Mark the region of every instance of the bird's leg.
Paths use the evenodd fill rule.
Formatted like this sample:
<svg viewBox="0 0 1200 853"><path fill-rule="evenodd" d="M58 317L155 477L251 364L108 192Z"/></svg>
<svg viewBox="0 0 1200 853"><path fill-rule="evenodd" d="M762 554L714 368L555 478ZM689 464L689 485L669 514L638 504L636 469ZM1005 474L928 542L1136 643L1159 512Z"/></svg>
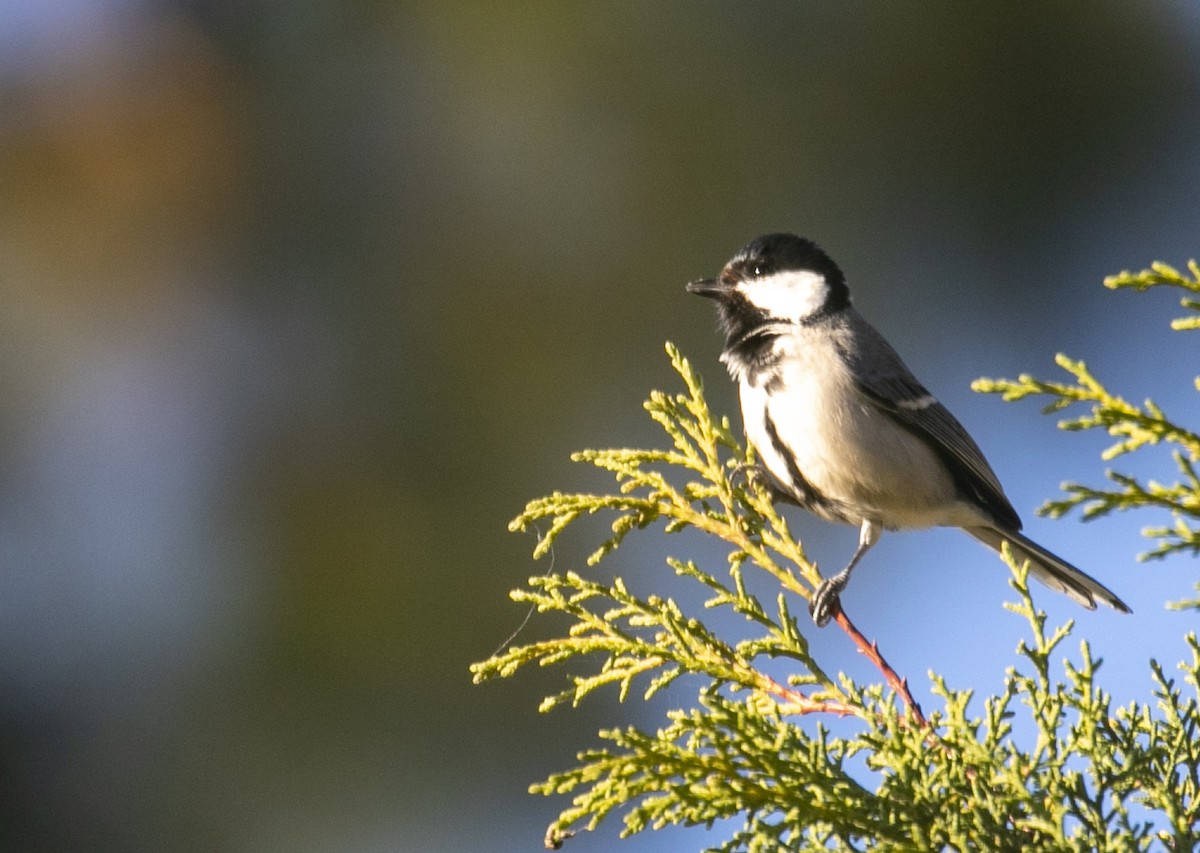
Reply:
<svg viewBox="0 0 1200 853"><path fill-rule="evenodd" d="M861 526L858 546L847 566L835 575L823 580L814 593L809 606L809 611L817 627L824 627L840 609L840 593L846 587L852 571L861 558L879 539L882 529L878 522L868 519L864 519Z"/></svg>

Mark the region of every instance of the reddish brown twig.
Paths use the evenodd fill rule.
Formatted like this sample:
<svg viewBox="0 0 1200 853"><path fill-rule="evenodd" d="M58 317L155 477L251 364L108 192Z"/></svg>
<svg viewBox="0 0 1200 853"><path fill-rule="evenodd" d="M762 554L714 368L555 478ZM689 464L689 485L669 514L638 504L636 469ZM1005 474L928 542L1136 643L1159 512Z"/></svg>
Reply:
<svg viewBox="0 0 1200 853"><path fill-rule="evenodd" d="M887 683L905 704L911 717L918 727L925 728L929 725L908 686L907 679L900 676L891 666L881 654L875 641L869 641L856 627L839 604L834 615L834 620L851 639L858 648L883 675Z"/></svg>
<svg viewBox="0 0 1200 853"><path fill-rule="evenodd" d="M827 713L841 716L862 715L862 709L836 700L815 700L803 693L782 684L770 677L758 672L758 678L761 688L783 702L779 706L780 713L803 715L813 713Z"/></svg>

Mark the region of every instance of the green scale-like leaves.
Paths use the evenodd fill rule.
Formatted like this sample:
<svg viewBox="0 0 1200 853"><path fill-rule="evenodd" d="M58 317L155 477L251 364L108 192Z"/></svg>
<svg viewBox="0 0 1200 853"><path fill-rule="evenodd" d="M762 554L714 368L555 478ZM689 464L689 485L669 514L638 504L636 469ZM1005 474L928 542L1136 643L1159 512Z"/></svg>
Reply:
<svg viewBox="0 0 1200 853"><path fill-rule="evenodd" d="M821 579L773 506L748 451L707 408L700 379L673 346L667 352L686 389L678 395L653 392L645 407L669 438L670 450L587 450L572 457L611 473L619 485L613 494L552 494L529 503L510 528L542 530L534 556L543 557L578 517L602 512L613 515L612 533L587 560L597 564L634 531L653 525L670 532L693 528L728 545L725 571L714 573L690 561L665 559L672 572L706 589L705 611L725 608L746 626L741 639L728 639L668 597L636 594L622 580L598 581L581 572L549 572L512 593L514 600L569 618L565 636L507 648L472 668L477 681L510 676L528 664L571 666L568 687L543 700L542 711L578 702L610 685L622 700L699 682L694 703L669 713L658 731L622 728L600 732L602 746L580 753L577 766L532 787L533 792L572 799L546 832L547 847L569 844L571 835L619 813L625 835L670 825L723 826L727 840L710 849L728 853L816 850L1100 851L1193 850L1200 841L1200 644L1189 634L1181 684L1152 662L1153 701L1115 708L1097 680L1100 664L1085 641L1073 659L1061 660L1071 623L1051 630L1031 599L1024 570L1006 552L1017 600L1010 608L1030 629L996 695L978 697L931 674L931 691L940 707L925 718L903 680L843 613L836 622L880 672L879 683L862 685L822 667L804 638L812 623L792 613ZM1105 459L1163 442L1175 446L1181 480L1168 486L1110 472L1115 491L1066 485L1067 498L1044 508L1056 516L1079 506L1088 519L1119 509L1161 506L1176 515L1175 528L1147 532L1161 540L1151 557L1197 549L1200 483L1194 471L1200 440L1149 401L1137 408L1111 393L1079 362L1060 357L1074 384L980 380L976 387L1012 399L1047 394L1052 412L1080 402L1091 410L1061 425L1068 429L1103 428L1118 440ZM1200 290L1200 270L1192 263L1193 281L1160 264L1140 275L1122 274L1107 283L1141 289L1161 285ZM747 571L766 573L779 590L769 604L747 591ZM853 718L849 734L837 737L823 725L825 715ZM1183 307L1195 311L1200 303L1185 297ZM1200 328L1185 317L1175 328Z"/></svg>
<svg viewBox="0 0 1200 853"><path fill-rule="evenodd" d="M1077 403L1089 406L1087 412L1059 422L1062 429L1075 431L1101 429L1118 440L1101 454L1108 461L1146 447L1163 444L1174 447L1173 458L1182 479L1174 483L1143 482L1135 476L1108 469L1106 476L1117 488L1097 488L1075 483L1064 483L1065 498L1048 502L1038 511L1056 519L1078 507L1087 521L1114 512L1142 508L1166 509L1173 517L1173 524L1144 529L1144 536L1157 540L1154 548L1142 554L1140 559L1158 559L1177 552L1200 553L1200 480L1194 467L1200 459L1200 434L1184 427L1148 398L1139 408L1109 390L1089 372L1086 364L1059 354L1057 364L1074 377L1074 384L1041 381L1022 374L1016 381L980 379L972 385L977 391L1000 394L1007 402L1033 396L1048 396L1045 413L1057 412ZM1139 292L1158 286L1176 287L1200 295L1200 264L1192 260L1188 266L1192 276L1191 280L1166 264L1157 263L1137 274L1126 272L1107 278L1104 285L1112 289L1128 288ZM1172 328L1179 330L1200 329L1200 314L1195 313L1172 321ZM1180 303L1191 312L1200 312L1200 301L1185 296ZM1193 383L1200 392L1200 376Z"/></svg>

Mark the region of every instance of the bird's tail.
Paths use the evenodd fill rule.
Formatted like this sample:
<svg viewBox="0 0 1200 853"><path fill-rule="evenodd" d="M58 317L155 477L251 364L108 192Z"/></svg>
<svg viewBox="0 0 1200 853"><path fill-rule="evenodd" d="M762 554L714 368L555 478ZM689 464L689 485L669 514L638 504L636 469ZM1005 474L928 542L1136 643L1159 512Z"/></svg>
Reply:
<svg viewBox="0 0 1200 853"><path fill-rule="evenodd" d="M1130 608L1111 591L1091 577L1018 532L1001 530L989 527L974 527L964 529L971 536L999 553L1003 543L1008 542L1017 561L1029 560L1031 574L1050 589L1063 593L1088 609L1095 609L1097 600L1121 612L1131 612Z"/></svg>

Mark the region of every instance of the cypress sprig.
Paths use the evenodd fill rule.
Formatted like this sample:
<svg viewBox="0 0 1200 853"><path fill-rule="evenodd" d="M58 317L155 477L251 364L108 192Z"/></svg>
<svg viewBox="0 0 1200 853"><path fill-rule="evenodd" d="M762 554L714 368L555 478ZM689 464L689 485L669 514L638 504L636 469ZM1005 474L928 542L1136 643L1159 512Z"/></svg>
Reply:
<svg viewBox="0 0 1200 853"><path fill-rule="evenodd" d="M577 831L595 829L612 816L621 819L622 837L667 826L730 827L727 840L707 849L721 853L836 850L1097 851L1194 850L1200 843L1200 645L1190 634L1180 680L1153 661L1151 701L1116 708L1100 681L1101 663L1085 640L1067 655L1073 623L1053 627L1032 600L1026 572L1005 548L1016 601L1007 607L1028 626L1015 662L992 695L954 688L930 672L930 691L939 708L924 716L905 682L843 612L836 622L880 673L874 683L863 684L822 664L804 636L811 622L793 614L796 599L806 600L821 577L771 502L750 450L741 446L726 421L709 413L700 379L674 346L667 352L685 387L682 394L651 393L645 409L668 436L668 449L583 451L572 457L614 475L618 487L611 493L560 493L528 503L511 528L548 527L534 553L543 557L577 518L598 512L613 515L612 532L587 561L598 563L634 531L654 525L666 531L697 530L727 544L724 572L668 557L669 570L706 590L697 614L661 594L635 592L623 580L599 581L582 572L549 572L512 593L513 599L569 619L565 635L502 650L472 667L476 681L512 676L526 666L569 665L568 685L543 701L542 711L579 703L598 690L613 689L619 698L651 697L669 685L678 704L659 729L615 728L600 732L601 746L580 752L576 766L531 787L532 792L571 799L545 833L547 847L562 847ZM1110 475L1121 491L1073 489L1051 512L1082 506L1087 518L1134 506L1160 506L1177 515L1172 551L1196 542L1193 526L1200 486L1194 467L1200 442L1150 402L1136 408L1110 393L1081 363L1061 358L1074 383L982 381L977 387L1013 399L1048 394L1053 411L1079 401L1093 408L1067 424L1074 429L1104 428L1118 439L1109 458L1159 443L1173 444L1181 482L1165 486L1121 474ZM720 609L740 617L744 636L731 640L705 622L707 612ZM747 572L762 571L779 589L769 603L747 591ZM1183 285L1156 266L1151 277L1129 276L1129 286ZM849 717L836 735L824 725L830 717ZM683 696L689 684L699 684L693 703Z"/></svg>
<svg viewBox="0 0 1200 853"><path fill-rule="evenodd" d="M846 685L855 702L866 709L859 732L839 738L819 724L810 729L747 696L740 698L712 683L700 690L695 707L669 711L665 726L652 732L630 727L601 731L604 746L579 753L577 766L531 787L532 793L573 798L546 832L547 846L558 848L580 829L593 830L614 813L621 816L623 837L669 825L706 826L740 818L743 824L728 841L709 850L738 853L790 850L881 850L1076 851L1191 850L1200 840L1195 831L1200 773L1200 645L1191 634L1186 639L1191 661L1181 665L1186 691L1152 663L1155 704L1115 708L1097 679L1101 664L1085 640L1074 659L1055 661L1072 625L1051 627L1031 600L1024 567L1013 567L1017 602L1009 607L1027 623L1030 634L1017 651L1031 669L1010 668L997 694L983 698L981 714L971 712L975 696L932 675L932 692L943 704L924 728L914 726L878 686ZM1018 715L1032 723L1032 741L1025 743L1013 732Z"/></svg>
<svg viewBox="0 0 1200 853"><path fill-rule="evenodd" d="M813 658L788 601L788 593L806 598L821 579L763 490L758 477L744 474L754 463L733 435L727 419L714 419L704 399L702 381L675 347L668 343L667 353L687 392L674 395L653 391L644 408L670 439L674 450L587 450L571 457L613 473L619 485L618 494L561 493L530 502L509 527L516 532L546 520L550 524L534 552L536 558L548 554L559 534L581 515L605 511L616 513L611 536L587 558L591 566L605 557L631 532L661 520L667 533L694 527L729 543L727 582L689 562L667 559L674 571L709 588L706 609L728 607L760 632L735 644L727 644L669 598L633 596L619 578L607 586L570 573L531 578L529 589L513 591L513 598L539 608L567 613L574 621L569 637L507 649L474 668L476 680L509 675L534 660L544 665L579 656L601 655L600 671L588 676L574 676L572 687L543 701L543 711L566 701L577 703L596 688L613 683L624 701L637 677L648 676L645 699L686 673L703 675L716 685L748 690L783 714L831 713L839 716L864 712ZM747 591L743 573L748 563L770 574L783 589L770 609ZM797 666L785 684L761 671L760 658L789 659Z"/></svg>
<svg viewBox="0 0 1200 853"><path fill-rule="evenodd" d="M1071 482L1063 484L1064 499L1047 501L1038 511L1056 519L1078 508L1086 521L1114 512L1143 508L1166 509L1173 517L1173 524L1145 528L1143 535L1156 541L1154 547L1138 556L1141 560L1158 559L1179 552L1200 553L1200 481L1194 466L1200 459L1200 434L1183 426L1149 398L1137 407L1111 391L1091 373L1084 362L1059 354L1055 362L1074 378L1074 383L1046 382L1023 373L1017 380L978 379L972 386L978 392L1000 394L1006 402L1040 395L1051 398L1043 412L1057 412L1077 403L1088 407L1085 413L1058 422L1061 429L1074 431L1101 429L1118 440L1101 453L1101 458L1108 461L1150 446L1169 445L1181 479L1173 483L1145 482L1133 475L1109 469L1104 473L1114 487L1099 488ZM1110 289L1128 288L1141 292L1153 287L1169 286L1200 294L1200 263L1189 261L1190 279L1169 265L1157 263L1139 273L1123 272L1104 281ZM1174 320L1170 326L1177 330L1200 328L1200 313ZM1200 312L1200 301L1186 296L1180 302L1189 311ZM1194 383L1200 392L1200 377Z"/></svg>
<svg viewBox="0 0 1200 853"><path fill-rule="evenodd" d="M1188 262L1188 269L1192 276L1190 279L1168 264L1157 262L1138 273L1123 271L1117 275L1107 277L1104 281L1105 286L1111 289L1130 288L1140 292L1155 286L1167 286L1180 288L1191 293L1200 294L1200 263L1193 259ZM1193 313L1172 321L1171 328L1177 330L1200 329L1200 315ZM1184 295L1181 299L1181 306L1192 312L1200 312L1200 301Z"/></svg>

